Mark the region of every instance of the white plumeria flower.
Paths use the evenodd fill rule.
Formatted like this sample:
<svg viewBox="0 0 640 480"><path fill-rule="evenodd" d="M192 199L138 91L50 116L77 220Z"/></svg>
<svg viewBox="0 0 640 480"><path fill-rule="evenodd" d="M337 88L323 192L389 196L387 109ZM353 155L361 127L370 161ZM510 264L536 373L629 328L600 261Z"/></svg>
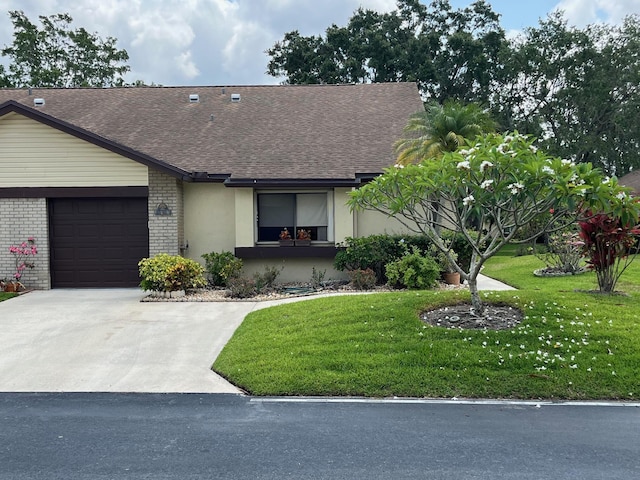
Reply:
<svg viewBox="0 0 640 480"><path fill-rule="evenodd" d="M515 195L524 188L524 185L518 182L514 183L509 184L507 188L510 190L513 195Z"/></svg>
<svg viewBox="0 0 640 480"><path fill-rule="evenodd" d="M504 137L504 142L512 142L514 140L514 136L510 135L508 135Z"/></svg>
<svg viewBox="0 0 640 480"><path fill-rule="evenodd" d="M532 145L531 144L529 148L532 153L536 153L538 150L538 148L536 146Z"/></svg>
<svg viewBox="0 0 640 480"><path fill-rule="evenodd" d="M602 183L605 184L609 183L611 180L612 179L608 176L607 176L603 179Z"/></svg>
<svg viewBox="0 0 640 480"><path fill-rule="evenodd" d="M463 205L466 206L472 205L475 199L473 195L469 195L463 199Z"/></svg>
<svg viewBox="0 0 640 480"><path fill-rule="evenodd" d="M480 186L481 189L486 189L491 186L494 182L494 180L493 179L489 179L484 181L483 181Z"/></svg>
<svg viewBox="0 0 640 480"><path fill-rule="evenodd" d="M480 171L483 172L487 169L494 166L493 162L487 161L486 160L482 162L480 166Z"/></svg>
<svg viewBox="0 0 640 480"><path fill-rule="evenodd" d="M628 195L624 192L620 192L615 196L620 200L624 200L627 196Z"/></svg>
<svg viewBox="0 0 640 480"><path fill-rule="evenodd" d="M470 162L468 161L462 161L457 164L457 169L471 170L470 169Z"/></svg>
<svg viewBox="0 0 640 480"><path fill-rule="evenodd" d="M546 165L542 167L542 172L551 175L555 175L555 171L550 167Z"/></svg>
<svg viewBox="0 0 640 480"><path fill-rule="evenodd" d="M394 167L398 169L400 169L404 168L404 165L400 164L395 164Z"/></svg>
<svg viewBox="0 0 640 480"><path fill-rule="evenodd" d="M562 165L575 166L575 163L574 165L573 161L566 159L562 159L561 161Z"/></svg>

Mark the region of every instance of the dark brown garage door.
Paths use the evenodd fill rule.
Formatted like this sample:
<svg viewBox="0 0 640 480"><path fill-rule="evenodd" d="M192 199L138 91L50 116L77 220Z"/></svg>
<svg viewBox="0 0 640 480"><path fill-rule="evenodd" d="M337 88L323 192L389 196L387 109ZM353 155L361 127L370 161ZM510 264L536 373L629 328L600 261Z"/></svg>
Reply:
<svg viewBox="0 0 640 480"><path fill-rule="evenodd" d="M111 287L136 287L139 283L137 262L147 256L149 252L147 198L55 198L49 200L51 252L51 263L52 285L59 288L72 287L76 288Z"/></svg>

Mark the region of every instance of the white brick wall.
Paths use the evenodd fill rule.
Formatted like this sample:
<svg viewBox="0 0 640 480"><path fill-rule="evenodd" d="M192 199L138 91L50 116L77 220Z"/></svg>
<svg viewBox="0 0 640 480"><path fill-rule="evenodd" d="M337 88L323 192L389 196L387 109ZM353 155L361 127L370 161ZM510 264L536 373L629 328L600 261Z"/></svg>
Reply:
<svg viewBox="0 0 640 480"><path fill-rule="evenodd" d="M149 169L149 255L153 256L159 253L165 253L173 255L181 254L180 247L184 241L184 224L183 219L184 211L182 182L171 176ZM169 216L158 216L154 214L159 203L165 203L173 213Z"/></svg>
<svg viewBox="0 0 640 480"><path fill-rule="evenodd" d="M45 198L0 198L0 279L12 279L15 271L15 256L8 252L11 245L19 245L30 237L34 237L38 248L38 254L31 259L36 266L32 269L26 269L21 281L27 288L50 289L49 250L48 221L47 203Z"/></svg>

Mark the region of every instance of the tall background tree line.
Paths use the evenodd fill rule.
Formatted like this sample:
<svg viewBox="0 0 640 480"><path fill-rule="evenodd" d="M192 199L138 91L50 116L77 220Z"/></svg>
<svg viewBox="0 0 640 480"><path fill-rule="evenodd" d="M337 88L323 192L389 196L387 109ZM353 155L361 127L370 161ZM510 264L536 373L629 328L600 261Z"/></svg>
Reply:
<svg viewBox="0 0 640 480"><path fill-rule="evenodd" d="M448 0L433 0L428 4L415 0L398 0L396 10L385 14L359 8L344 26L331 25L320 36L302 36L296 31L289 32L266 52L269 57L267 72L289 84L415 81L429 106L425 117L412 119L411 131L425 133L426 149L440 133L444 139L449 132L438 128L450 124L479 126L477 118L466 118L458 112L452 119L448 116L446 102L477 103L496 121L498 130L516 130L538 136L540 146L550 154L594 164L609 174L623 175L640 164L640 18L629 15L621 25L591 25L581 29L569 26L561 13L554 13L514 39L507 38L499 17L484 0L478 0L463 9L453 9ZM8 68L0 67L0 87L104 87L125 85L123 75L130 71L127 50L117 48L117 40L112 37L103 38L82 28L72 27L72 18L67 14L39 16L39 26L19 11L9 11L13 26L13 43L0 49L0 56L9 60ZM434 115L439 116L433 124L427 124ZM464 137L463 130L452 133Z"/></svg>
<svg viewBox="0 0 640 480"><path fill-rule="evenodd" d="M415 0L398 0L396 10L385 14L359 8L344 26L330 25L321 36L303 36L297 31L289 32L265 53L270 57L266 72L288 84L416 81L426 102L443 105L446 100L480 104L495 119L499 130L516 130L539 137L539 145L550 154L582 162L590 162L607 173L620 176L640 165L640 18L629 15L621 25L590 25L582 29L569 26L562 13L553 13L515 38L507 38L499 17L485 0L479 0L462 9L453 9L448 0L433 0L428 5Z"/></svg>

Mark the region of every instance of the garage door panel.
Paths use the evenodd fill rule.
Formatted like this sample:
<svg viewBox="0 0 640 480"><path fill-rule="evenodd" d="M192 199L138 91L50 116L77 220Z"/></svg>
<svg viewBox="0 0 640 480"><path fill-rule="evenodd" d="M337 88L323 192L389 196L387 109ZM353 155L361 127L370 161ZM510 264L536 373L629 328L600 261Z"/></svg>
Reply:
<svg viewBox="0 0 640 480"><path fill-rule="evenodd" d="M74 204L75 208L74 209L76 214L83 215L96 215L101 213L99 207L101 202L97 199L81 199L83 200L80 204L75 200L71 200Z"/></svg>
<svg viewBox="0 0 640 480"><path fill-rule="evenodd" d="M139 284L137 263L140 259L148 256L148 219L146 198L81 198L77 199L50 199L50 215L52 282L54 287L133 287Z"/></svg>

